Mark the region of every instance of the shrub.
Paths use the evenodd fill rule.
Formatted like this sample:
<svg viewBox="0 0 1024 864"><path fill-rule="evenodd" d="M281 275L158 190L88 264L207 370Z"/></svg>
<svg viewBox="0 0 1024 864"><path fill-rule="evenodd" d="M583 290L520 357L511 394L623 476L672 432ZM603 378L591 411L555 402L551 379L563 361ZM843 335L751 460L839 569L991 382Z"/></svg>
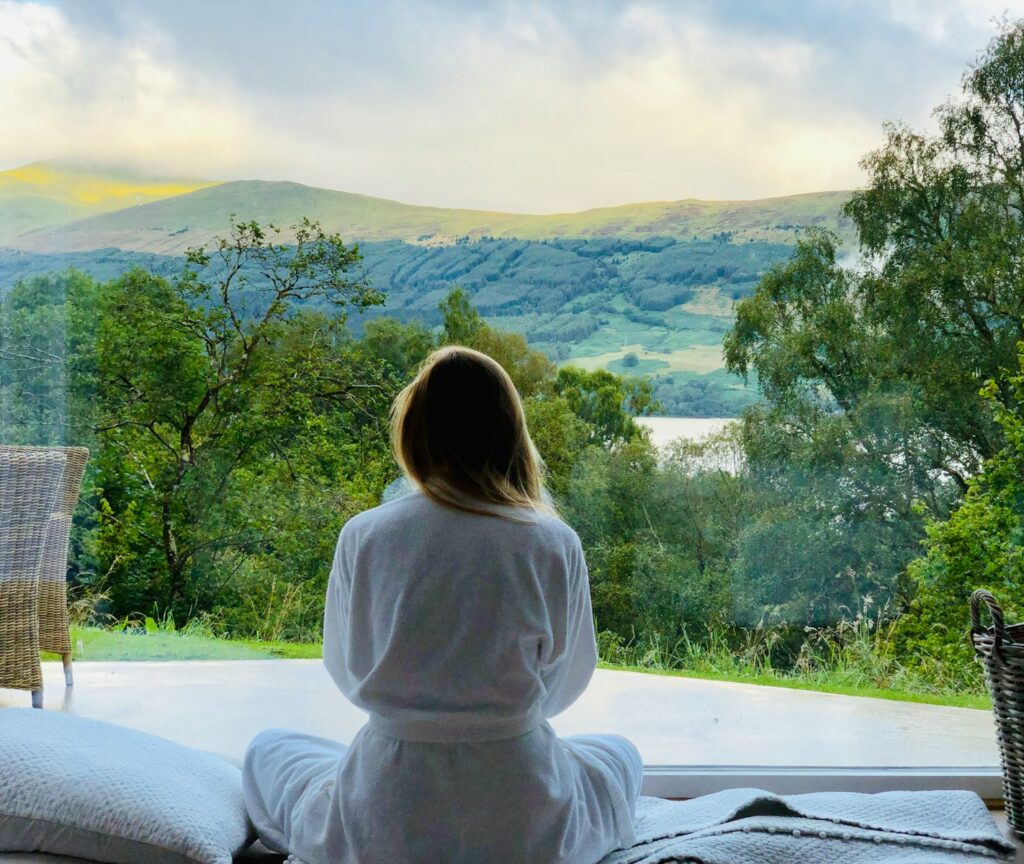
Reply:
<svg viewBox="0 0 1024 864"><path fill-rule="evenodd" d="M986 462L981 473L972 479L963 505L945 521L933 521L927 526L926 555L911 564L909 571L918 591L898 630L902 651L924 665L937 660L949 664L970 664L972 651L965 635L969 626L968 603L970 594L977 588L987 588L998 598L1012 621L1024 615L1024 353L1021 354L1021 373L1008 378L1012 399L999 399L996 383L990 381L983 391L997 406L996 418L1005 435L1004 448Z"/></svg>

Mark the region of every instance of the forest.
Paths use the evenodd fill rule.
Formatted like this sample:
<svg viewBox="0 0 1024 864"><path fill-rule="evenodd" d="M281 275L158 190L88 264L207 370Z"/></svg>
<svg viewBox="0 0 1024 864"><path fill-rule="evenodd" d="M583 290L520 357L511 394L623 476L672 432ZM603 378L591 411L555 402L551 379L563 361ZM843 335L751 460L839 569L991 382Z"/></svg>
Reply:
<svg viewBox="0 0 1024 864"><path fill-rule="evenodd" d="M805 230L791 253L742 291L724 342L728 374L755 382L759 398L725 434L658 453L633 418L659 408L650 379L553 364L536 332L515 333L489 325L482 314L501 305L523 255L548 255L552 280L531 282L520 313L549 304L583 304L565 321L603 313L569 288L577 270L610 281L605 240L457 246L422 260L378 259L307 220L283 244L272 227L238 221L213 248L193 250L175 266L135 267L105 280L72 269L22 278L0 301L0 437L10 442L86 444L94 452L74 532L72 592L98 623L148 616L198 625L217 635L305 641L317 639L327 572L336 534L349 516L376 503L397 474L387 443L389 401L436 344L465 343L491 354L507 368L520 391L558 508L585 544L602 657L619 665L844 679L866 686L922 693L978 693L981 680L966 640L968 595L978 586L991 589L1015 618L1024 608L1024 24L1008 24L964 76L962 94L937 109L935 134L889 125L882 146L862 159L867 181L845 206L861 251L852 265L829 231ZM415 294L432 316L425 322L396 314L403 284L454 271L466 286ZM638 249L621 247L617 273L629 268L636 308L654 315L670 288L646 288ZM729 249L727 238L707 244L707 268L725 267L714 244ZM746 287L741 259L729 277Z"/></svg>
<svg viewBox="0 0 1024 864"><path fill-rule="evenodd" d="M756 398L756 392L722 370L719 345L731 321L731 303L750 294L762 274L772 265L786 260L794 247L782 243L748 240L734 242L726 231L711 239L678 240L673 237L533 240L480 238L443 245L420 245L397 241L359 243L359 270L383 296L384 303L352 311L348 324L357 333L365 321L384 316L440 327L439 301L455 286L463 288L492 327L524 334L532 346L556 362L600 354L632 342L665 356L694 349L711 352L711 372L671 367L669 360L642 360L643 368L631 371L612 361L614 371L655 373L652 380L664 413L681 416L735 416ZM0 254L0 285L12 285L21 279L71 268L107 281L137 266L169 278L180 270L183 257L105 249L89 252ZM318 305L316 297L301 302Z"/></svg>

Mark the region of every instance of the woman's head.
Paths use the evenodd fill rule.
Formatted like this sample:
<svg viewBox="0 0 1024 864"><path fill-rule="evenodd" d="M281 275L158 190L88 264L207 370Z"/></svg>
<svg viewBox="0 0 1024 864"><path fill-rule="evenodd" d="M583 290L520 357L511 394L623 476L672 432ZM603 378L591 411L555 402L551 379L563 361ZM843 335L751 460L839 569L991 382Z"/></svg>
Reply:
<svg viewBox="0 0 1024 864"><path fill-rule="evenodd" d="M399 393L392 408L392 442L396 458L406 475L435 501L464 510L487 513L486 504L548 509L543 499L542 464L528 433L522 404L510 376L494 359L480 352L462 346L447 346L431 353L412 382Z"/></svg>

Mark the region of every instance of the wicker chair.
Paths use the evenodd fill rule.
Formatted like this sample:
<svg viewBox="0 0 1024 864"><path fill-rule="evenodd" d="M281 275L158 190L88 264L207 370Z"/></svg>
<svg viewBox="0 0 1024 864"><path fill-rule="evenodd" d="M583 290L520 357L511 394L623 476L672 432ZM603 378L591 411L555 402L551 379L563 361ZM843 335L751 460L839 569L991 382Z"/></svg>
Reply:
<svg viewBox="0 0 1024 864"><path fill-rule="evenodd" d="M61 592L66 565L68 521L62 515L77 497L81 476L80 471L72 494L65 480L70 456L83 466L81 448L12 447L0 445L0 687L31 690L33 707L42 707L42 678L40 660L40 584L44 567L56 568L61 560ZM60 601L63 613L52 613L55 593L50 585L47 595L49 637L53 636L52 618L66 621L66 598ZM70 658L69 638L65 629L64 642L50 642L66 649L67 662Z"/></svg>
<svg viewBox="0 0 1024 864"><path fill-rule="evenodd" d="M89 456L89 449L81 447L58 448L67 458L61 490L48 523L39 577L39 643L41 650L59 654L63 661L65 680L68 686L73 685L72 662L66 584L69 540L73 514L78 501L84 472Z"/></svg>

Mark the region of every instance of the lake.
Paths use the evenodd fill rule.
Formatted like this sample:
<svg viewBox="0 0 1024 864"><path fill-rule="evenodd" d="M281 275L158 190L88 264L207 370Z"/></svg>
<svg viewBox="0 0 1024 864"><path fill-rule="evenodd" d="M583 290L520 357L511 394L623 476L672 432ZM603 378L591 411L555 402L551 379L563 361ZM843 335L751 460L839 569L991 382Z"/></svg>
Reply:
<svg viewBox="0 0 1024 864"><path fill-rule="evenodd" d="M699 440L719 431L732 422L736 422L736 418L703 418L681 417L638 417L635 422L650 430L652 442L661 450L676 439L683 438Z"/></svg>

